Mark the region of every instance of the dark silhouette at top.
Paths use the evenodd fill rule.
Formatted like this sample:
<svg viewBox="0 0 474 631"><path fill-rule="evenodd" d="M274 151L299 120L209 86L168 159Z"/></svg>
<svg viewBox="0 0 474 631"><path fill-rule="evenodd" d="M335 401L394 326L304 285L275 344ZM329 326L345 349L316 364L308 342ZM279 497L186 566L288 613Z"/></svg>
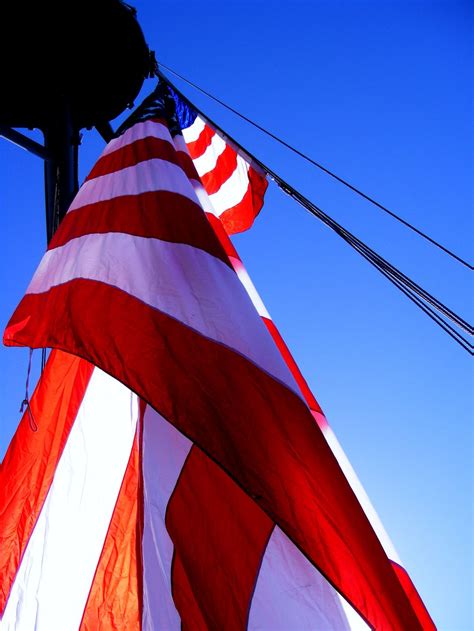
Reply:
<svg viewBox="0 0 474 631"><path fill-rule="evenodd" d="M77 190L77 167L79 136L80 129L96 127L105 139L109 140L113 133L109 122L132 104L153 66L149 50L132 8L119 0L87 0L64 2L45 0L36 2L8 2L2 8L0 47L1 78L4 98L0 101L0 133L20 145L45 159L45 176L48 242ZM38 128L43 132L45 140L44 147L16 131L13 127Z"/></svg>

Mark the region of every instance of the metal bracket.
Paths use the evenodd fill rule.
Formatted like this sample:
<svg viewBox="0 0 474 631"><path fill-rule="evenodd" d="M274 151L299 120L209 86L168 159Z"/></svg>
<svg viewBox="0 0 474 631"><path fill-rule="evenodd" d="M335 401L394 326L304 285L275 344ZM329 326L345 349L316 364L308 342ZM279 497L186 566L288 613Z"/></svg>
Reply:
<svg viewBox="0 0 474 631"><path fill-rule="evenodd" d="M5 126L0 126L0 136L16 145L45 160L50 160L50 154L44 146L12 128Z"/></svg>

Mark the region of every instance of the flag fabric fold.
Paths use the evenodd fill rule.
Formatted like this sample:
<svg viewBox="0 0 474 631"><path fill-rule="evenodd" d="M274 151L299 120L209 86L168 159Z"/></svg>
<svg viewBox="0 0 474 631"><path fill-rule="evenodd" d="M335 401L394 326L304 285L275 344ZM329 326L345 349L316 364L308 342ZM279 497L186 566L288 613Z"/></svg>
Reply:
<svg viewBox="0 0 474 631"><path fill-rule="evenodd" d="M51 631L55 629L105 630L120 629L174 630L203 628L294 629L312 631L316 626L333 630L366 629L366 625L329 584L247 495L188 439L123 386L86 361L54 350L30 402L38 424L38 432L32 433L26 412L6 455L1 474L1 505L7 508L1 515L2 544L0 562L3 592L1 629ZM71 488L94 463L111 464L101 452L118 447L111 424L121 436L124 423L142 427L128 436L120 468L114 467L113 483L90 484L63 505L65 515L56 511L66 499L60 489ZM88 555L81 554L82 546L92 543L72 525L85 517L96 527L98 521L109 525L98 534L91 528L88 535L95 535L95 571ZM21 532L21 547L15 547L18 536L18 508L27 508L31 518ZM104 441L93 431L95 423L105 423L110 435ZM50 521L57 522L54 530L44 526ZM45 463L55 475L43 473ZM7 504L13 497L17 510ZM58 403L69 404L66 412ZM15 488L8 487L8 480L14 481ZM63 583L71 587L65 593ZM92 514L87 508L97 506Z"/></svg>
<svg viewBox="0 0 474 631"><path fill-rule="evenodd" d="M407 572L403 567L394 546L362 485L337 439L325 416L265 306L228 235L236 233L231 224L224 224L219 216L211 209L206 214L233 267L279 350L286 364L294 378L313 416L351 486L390 560L404 590L424 627L432 629L433 623L427 610ZM191 139L195 137L194 122L199 116L192 105L173 86L171 92L175 101L179 122L185 136L191 131ZM204 197L203 202L206 209L212 205ZM216 131L223 139L228 137L220 130ZM205 189L208 194L213 193L206 184ZM232 146L236 146L232 140L228 139ZM200 193L198 184L196 191ZM207 125L213 127L212 122Z"/></svg>
<svg viewBox="0 0 474 631"><path fill-rule="evenodd" d="M206 118L187 105L171 87L169 92L173 97L179 124L191 158L200 180L209 198L211 213L218 218L228 234L234 234L249 229L263 206L263 200L268 184L265 174L258 164L220 130L216 129Z"/></svg>
<svg viewBox="0 0 474 631"><path fill-rule="evenodd" d="M274 612L285 628L328 628L431 629L413 606L303 396L301 383L285 362L269 326L260 318L224 246L206 217L222 188L237 174L247 182L248 197L227 197L229 210L251 199L244 225L249 225L260 209L266 182L255 183L251 165L231 171L229 153L206 133L207 148L197 147L206 125L187 146L196 151L194 163L180 134L173 95L161 83L131 126L109 144L73 202L4 334L5 344L57 348L47 365L71 362L79 375L80 404L47 465L48 472L26 534L6 554L0 571L10 567L3 600L5 628L16 628L8 613L22 595L46 593L49 583L33 584L36 553L46 544L41 520L58 519L59 528L70 525L57 518L79 449L87 466L103 451L109 453L111 473L97 489L89 484L91 472L83 465L83 495L71 495L71 516L89 511L100 505L102 519L88 529L90 556L69 561L85 564L75 603L64 603L73 628L91 628L99 615L104 628L123 628L125 619L144 628L226 629L275 628ZM51 539L51 594L62 565L58 537ZM34 616L51 631L44 604L35 596L24 620ZM224 210L216 212L230 231L240 229ZM218 164L225 174L219 187L211 173ZM14 518L5 510L9 526L5 529L14 543ZM34 400L48 399L46 384L40 384ZM14 444L6 464L19 460ZM76 434L87 437L77 446L74 440ZM78 518L75 528L87 528ZM278 608L275 593L285 606Z"/></svg>

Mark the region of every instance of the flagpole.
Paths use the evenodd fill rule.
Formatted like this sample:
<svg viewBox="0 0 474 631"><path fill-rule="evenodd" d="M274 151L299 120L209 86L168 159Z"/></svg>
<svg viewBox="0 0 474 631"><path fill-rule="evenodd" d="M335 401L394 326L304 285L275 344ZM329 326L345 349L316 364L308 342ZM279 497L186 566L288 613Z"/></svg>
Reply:
<svg viewBox="0 0 474 631"><path fill-rule="evenodd" d="M6 3L2 10L3 23L8 26L10 37L0 40L0 69L5 97L0 101L0 136L16 144L44 160L44 171L47 238L49 242L78 189L78 150L80 142L80 130L95 127L107 142L112 134L109 122L132 105L153 65L151 54L133 8L120 0L109 0L97 3L93 0L69 3L58 3L52 0L29 4L26 13L22 3ZM15 128L39 129L44 135L44 144L38 143Z"/></svg>
<svg viewBox="0 0 474 631"><path fill-rule="evenodd" d="M66 213L68 208L79 188L78 179L78 159L79 131L73 124L71 108L67 102L58 103L57 109L44 130L44 142L48 157L44 164L45 186L46 219L47 239L49 243L61 220Z"/></svg>

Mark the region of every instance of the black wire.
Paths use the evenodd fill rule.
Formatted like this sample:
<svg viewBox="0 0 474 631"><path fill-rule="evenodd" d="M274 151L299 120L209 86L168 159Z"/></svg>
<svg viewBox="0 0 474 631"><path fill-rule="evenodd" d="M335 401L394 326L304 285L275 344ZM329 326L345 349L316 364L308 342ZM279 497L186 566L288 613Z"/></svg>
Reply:
<svg viewBox="0 0 474 631"><path fill-rule="evenodd" d="M446 322L430 307L424 303L422 299L418 297L415 293L408 288L395 276L376 262L362 250L348 239L345 239L347 243L362 255L367 261L375 266L381 273L413 302L419 307L457 342L472 355L474 354L474 345L472 344L461 335L450 325Z"/></svg>
<svg viewBox="0 0 474 631"><path fill-rule="evenodd" d="M209 98L210 98L236 115L240 118L270 137L277 142L313 165L386 213L438 248L469 269L474 270L474 266L449 249L385 206L324 166L277 136L257 123L256 123L232 107L164 64L159 62L161 66Z"/></svg>
<svg viewBox="0 0 474 631"><path fill-rule="evenodd" d="M413 302L424 311L424 312L459 344L472 355L474 355L474 346L445 321L432 309L423 302L410 287L407 287L403 280L399 278L395 268L353 235L333 220L323 211L308 200L297 191L293 190L288 190L286 187L282 189L313 215L323 221L326 225L332 229L369 262L373 265L392 283L399 289ZM466 325L471 329L470 325Z"/></svg>
<svg viewBox="0 0 474 631"><path fill-rule="evenodd" d="M471 354L474 346L445 321L428 306L424 304L415 291L409 286L404 281L405 276L368 246L332 219L323 211L308 200L297 191L284 191L288 194L313 215L324 222L327 226L333 230L370 263L376 267L387 279L395 285L411 300L416 304ZM471 335L473 328L466 322L460 318L465 326L457 325Z"/></svg>
<svg viewBox="0 0 474 631"><path fill-rule="evenodd" d="M470 343L451 326L448 324L435 312L424 304L422 300L415 295L411 294L400 282L390 277L390 275L383 270L379 269L380 272L412 301L421 309L437 324L461 346L470 354L474 356L474 346Z"/></svg>
<svg viewBox="0 0 474 631"><path fill-rule="evenodd" d="M428 305L423 302L424 300L453 321L463 330L472 335L474 328L463 319L400 271L338 223L284 180L280 176L245 149L233 138L226 133L213 121L199 110L161 71L157 69L157 75L167 82L177 94L209 122L218 132L224 136L277 183L279 187L313 215L318 218L341 237L398 288L427 315L455 340L459 344L472 355L474 346L447 323Z"/></svg>
<svg viewBox="0 0 474 631"><path fill-rule="evenodd" d="M318 217L327 225L335 231L351 245L354 245L369 256L373 262L382 269L387 271L405 285L412 291L420 296L453 322L471 336L474 334L474 328L472 326L433 296L401 272L380 255L339 224L312 202L306 198L300 193L294 189L288 190L285 182L279 182L280 187L308 210Z"/></svg>
<svg viewBox="0 0 474 631"><path fill-rule="evenodd" d="M433 309L428 306L415 294L411 291L400 281L377 264L373 262L367 254L360 250L347 239L348 244L355 248L368 262L375 265L380 272L422 310L459 344L472 355L474 355L474 345L472 344L461 335L450 325L443 320Z"/></svg>

